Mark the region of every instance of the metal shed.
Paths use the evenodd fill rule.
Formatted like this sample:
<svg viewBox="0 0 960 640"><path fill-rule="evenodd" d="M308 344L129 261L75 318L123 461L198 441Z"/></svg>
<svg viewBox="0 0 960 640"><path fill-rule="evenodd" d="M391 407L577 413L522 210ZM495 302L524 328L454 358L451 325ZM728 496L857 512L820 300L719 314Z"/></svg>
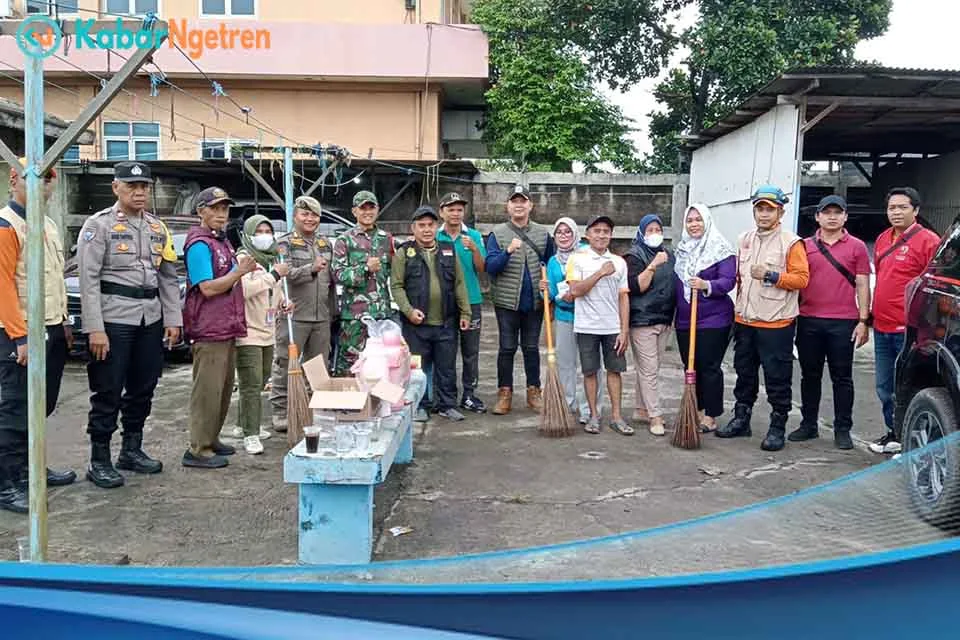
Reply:
<svg viewBox="0 0 960 640"><path fill-rule="evenodd" d="M820 67L785 72L742 103L736 110L699 135L687 138L686 149L692 151L690 201L711 205L725 234L732 239L753 224L748 196L758 184L772 181L792 196L785 224L797 229L799 207L813 202L823 194L804 194L800 189L803 163L823 161L847 162L869 180L870 188L860 195L861 204L880 211L887 188L905 183L920 189L924 197L923 216L942 233L960 210L960 188L952 178L960 164L960 71L892 68L866 66L852 68Z"/></svg>

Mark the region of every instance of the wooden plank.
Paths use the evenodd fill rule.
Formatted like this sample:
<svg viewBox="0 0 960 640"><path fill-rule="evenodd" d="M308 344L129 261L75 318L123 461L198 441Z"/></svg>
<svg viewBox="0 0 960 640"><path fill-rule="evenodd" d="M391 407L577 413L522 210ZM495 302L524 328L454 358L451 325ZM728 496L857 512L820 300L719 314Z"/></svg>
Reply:
<svg viewBox="0 0 960 640"><path fill-rule="evenodd" d="M244 158L240 160L244 169L250 173L255 180L271 197L276 203L282 207L285 207L285 200L278 195L276 191L262 176L252 165L249 161Z"/></svg>

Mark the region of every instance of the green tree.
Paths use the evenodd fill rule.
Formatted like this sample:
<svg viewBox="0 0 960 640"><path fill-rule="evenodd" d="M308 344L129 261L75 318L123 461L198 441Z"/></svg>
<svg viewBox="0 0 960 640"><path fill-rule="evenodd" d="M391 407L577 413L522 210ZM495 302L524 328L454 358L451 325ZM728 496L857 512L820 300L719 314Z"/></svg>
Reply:
<svg viewBox="0 0 960 640"><path fill-rule="evenodd" d="M659 68L667 52L634 45L621 26L608 30L624 13L616 11L616 0L598 0L593 9L575 0L477 0L471 18L483 28L489 39L491 86L486 95L488 109L484 134L494 156L513 159L520 166L533 170L569 170L575 160L584 163L589 171L605 161L625 170L637 168L636 151L628 137L630 121L597 91L597 83ZM627 6L653 3L629 0Z"/></svg>
<svg viewBox="0 0 960 640"><path fill-rule="evenodd" d="M854 53L858 41L880 35L887 29L892 0L699 0L699 22L679 35L679 42L690 52L681 66L672 70L654 91L662 108L651 114L650 133L654 150L645 158L644 167L647 171L672 172L685 170L681 135L700 133L732 110L749 95L787 69L808 66L850 66L856 64Z"/></svg>

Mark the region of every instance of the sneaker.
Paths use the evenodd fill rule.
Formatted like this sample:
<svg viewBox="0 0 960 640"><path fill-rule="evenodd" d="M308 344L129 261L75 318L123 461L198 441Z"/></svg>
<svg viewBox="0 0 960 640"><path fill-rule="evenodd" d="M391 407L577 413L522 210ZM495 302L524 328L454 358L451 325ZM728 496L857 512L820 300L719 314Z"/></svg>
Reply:
<svg viewBox="0 0 960 640"><path fill-rule="evenodd" d="M452 421L463 421L466 417L455 408L450 408L445 410L438 412L438 415L442 416Z"/></svg>
<svg viewBox="0 0 960 640"><path fill-rule="evenodd" d="M227 437L234 439L243 439L244 437L242 428L239 426L235 426L229 433Z"/></svg>
<svg viewBox="0 0 960 640"><path fill-rule="evenodd" d="M263 454L264 449L259 437L255 435L246 437L243 439L245 451L251 455Z"/></svg>
<svg viewBox="0 0 960 640"><path fill-rule="evenodd" d="M272 437L272 433L261 426L259 432L259 436L260 440L266 440Z"/></svg>
<svg viewBox="0 0 960 640"><path fill-rule="evenodd" d="M888 432L887 434L871 443L869 447L871 451L877 454L896 454L901 452L902 448L900 443L892 432Z"/></svg>
<svg viewBox="0 0 960 640"><path fill-rule="evenodd" d="M422 408L418 408L414 415L413 422L424 423L429 421L429 415L427 411Z"/></svg>
<svg viewBox="0 0 960 640"><path fill-rule="evenodd" d="M479 414L483 414L486 413L486 408L483 402L474 396L465 396L461 402L460 407L468 411Z"/></svg>

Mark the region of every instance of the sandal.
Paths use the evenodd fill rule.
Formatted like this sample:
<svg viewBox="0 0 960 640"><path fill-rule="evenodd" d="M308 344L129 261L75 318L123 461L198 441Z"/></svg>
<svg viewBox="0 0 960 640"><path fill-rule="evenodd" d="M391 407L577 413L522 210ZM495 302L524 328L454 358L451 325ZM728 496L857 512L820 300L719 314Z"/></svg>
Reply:
<svg viewBox="0 0 960 640"><path fill-rule="evenodd" d="M595 435L600 433L601 429L599 419L595 418L590 418L588 422L583 427L586 433Z"/></svg>
<svg viewBox="0 0 960 640"><path fill-rule="evenodd" d="M701 424L698 428L699 433L704 434L712 433L716 431L718 427L716 423L711 427L704 424Z"/></svg>
<svg viewBox="0 0 960 640"><path fill-rule="evenodd" d="M611 421L609 424L610 428L615 431L622 435L627 436L631 436L635 434L635 430L630 426L621 420L622 421Z"/></svg>

